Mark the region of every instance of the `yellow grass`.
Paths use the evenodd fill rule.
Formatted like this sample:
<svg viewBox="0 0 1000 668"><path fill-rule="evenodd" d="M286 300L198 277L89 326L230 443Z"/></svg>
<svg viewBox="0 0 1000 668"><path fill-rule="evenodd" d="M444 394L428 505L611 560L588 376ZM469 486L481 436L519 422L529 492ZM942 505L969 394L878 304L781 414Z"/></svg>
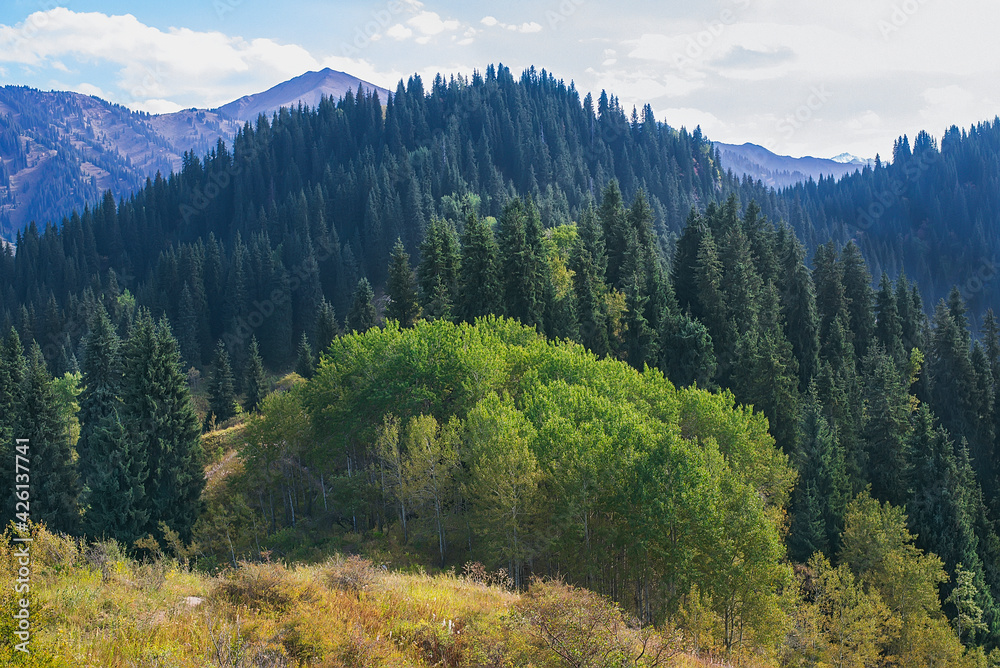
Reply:
<svg viewBox="0 0 1000 668"><path fill-rule="evenodd" d="M567 665L533 636L518 616L519 594L450 574L431 576L387 572L357 558L334 558L320 565L287 567L280 564L247 564L216 577L188 572L167 561L143 564L124 558L114 544L91 547L35 527L32 548L32 655L13 653L9 621L0 628L0 665L95 667L168 666L179 668L213 666L511 666L553 667ZM8 533L0 544L0 613L7 620L15 608L13 589L15 567ZM705 668L715 665L680 656L671 665Z"/></svg>

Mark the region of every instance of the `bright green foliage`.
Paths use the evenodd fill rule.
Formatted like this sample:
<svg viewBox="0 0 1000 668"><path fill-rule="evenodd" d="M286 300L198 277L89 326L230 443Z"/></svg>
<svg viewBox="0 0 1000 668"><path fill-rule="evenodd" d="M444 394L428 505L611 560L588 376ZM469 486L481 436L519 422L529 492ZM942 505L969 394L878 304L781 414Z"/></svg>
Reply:
<svg viewBox="0 0 1000 668"><path fill-rule="evenodd" d="M953 622L959 638L972 637L979 631L986 631L986 625L982 622L983 609L976 603L977 589L974 583L974 573L965 569L962 564L958 564L955 573L955 586L945 602L954 605L957 610L957 614Z"/></svg>
<svg viewBox="0 0 1000 668"><path fill-rule="evenodd" d="M789 578L780 534L793 473L768 433L766 419L748 409L735 408L732 394L712 395L698 389L677 390L656 370L640 373L617 361L599 361L576 344L552 343L511 320L488 318L473 325L426 321L407 331L394 326L336 340L313 380L303 387L303 399L317 439L325 445L309 456L312 470L329 470L339 462L368 460L377 487L383 479L412 537L417 520L435 522L434 504L406 494L418 472L407 433L412 418L429 434L431 416L441 425L456 417L463 421L460 457L467 476L462 485L464 504L452 508L467 519L444 524L448 547L470 542L474 555L489 565L507 567L518 580L527 565L556 559L567 576L625 600L638 600L644 616L672 611L694 584L712 593L713 611L723 623L720 643L734 652L747 645L774 647L786 625L778 591ZM358 508L373 519L381 515L380 505ZM430 447L447 440L444 426L435 441L419 439ZM421 459L425 462L445 462L435 453ZM612 566L618 559L629 565L625 573Z"/></svg>

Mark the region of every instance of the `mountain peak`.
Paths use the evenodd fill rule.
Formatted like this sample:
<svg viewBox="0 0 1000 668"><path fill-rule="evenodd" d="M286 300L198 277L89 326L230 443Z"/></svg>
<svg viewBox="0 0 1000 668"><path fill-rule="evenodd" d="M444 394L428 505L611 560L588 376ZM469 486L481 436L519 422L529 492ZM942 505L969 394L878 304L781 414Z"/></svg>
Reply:
<svg viewBox="0 0 1000 668"><path fill-rule="evenodd" d="M316 107L323 97L341 98L349 91L356 91L360 85L366 92L375 93L384 101L390 94L388 90L377 86L346 73L328 68L317 71L310 71L279 84L263 92L247 95L214 110L225 116L236 120L253 122L262 113L268 115L276 111L281 107L293 107L301 104Z"/></svg>

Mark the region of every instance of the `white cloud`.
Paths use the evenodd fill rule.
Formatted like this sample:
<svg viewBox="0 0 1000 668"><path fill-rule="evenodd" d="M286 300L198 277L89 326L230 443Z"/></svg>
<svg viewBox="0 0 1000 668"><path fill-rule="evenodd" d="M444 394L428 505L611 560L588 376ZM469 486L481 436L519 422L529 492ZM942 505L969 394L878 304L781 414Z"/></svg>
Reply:
<svg viewBox="0 0 1000 668"><path fill-rule="evenodd" d="M424 11L406 21L408 24L413 27L426 36L434 36L446 31L453 31L457 30L461 27L461 23L455 19L443 20L436 12Z"/></svg>
<svg viewBox="0 0 1000 668"><path fill-rule="evenodd" d="M543 26L535 21L518 24L510 24L502 22L492 16L486 16L479 22L488 27L495 27L512 32L525 33L536 33L543 31Z"/></svg>
<svg viewBox="0 0 1000 668"><path fill-rule="evenodd" d="M411 29L406 27L401 24L395 24L386 31L386 35L397 40L403 40L412 36L413 32Z"/></svg>

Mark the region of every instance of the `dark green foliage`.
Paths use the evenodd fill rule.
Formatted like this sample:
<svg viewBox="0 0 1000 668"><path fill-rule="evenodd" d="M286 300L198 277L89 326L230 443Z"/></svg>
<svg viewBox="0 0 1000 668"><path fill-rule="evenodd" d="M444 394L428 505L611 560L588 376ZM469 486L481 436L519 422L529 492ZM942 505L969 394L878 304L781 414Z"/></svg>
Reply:
<svg viewBox="0 0 1000 668"><path fill-rule="evenodd" d="M358 282L354 295L353 303L347 317L346 328L349 331L363 333L375 325L377 316L374 301L374 294L370 283L365 277Z"/></svg>
<svg viewBox="0 0 1000 668"><path fill-rule="evenodd" d="M190 540L192 528L201 508L200 494L204 485L204 478L199 424L190 400L185 377L181 372L176 342L165 320L155 324L148 312L142 310L133 326L123 348L124 376L122 422L128 434L137 441L137 449L145 452L148 474L142 511L148 513L147 531L159 534L159 522L164 522L184 540Z"/></svg>
<svg viewBox="0 0 1000 668"><path fill-rule="evenodd" d="M904 379L895 362L880 345L872 349L864 361L864 415L862 434L866 449L866 466L873 496L899 506L904 505L907 497L906 466L908 459L907 437L909 430L909 397Z"/></svg>
<svg viewBox="0 0 1000 668"><path fill-rule="evenodd" d="M315 368L315 361L312 349L307 336L303 333L298 346L297 359L295 367L295 372L300 376L306 379L312 378Z"/></svg>
<svg viewBox="0 0 1000 668"><path fill-rule="evenodd" d="M537 210L530 202L526 205L521 199L515 198L505 208L500 218L497 236L500 252L501 279L505 314L530 326L543 326L547 273L547 264L541 237L541 226Z"/></svg>
<svg viewBox="0 0 1000 668"><path fill-rule="evenodd" d="M683 387L694 384L702 388L712 388L716 370L716 361L711 337L707 329L701 322L686 315L672 315L662 320L659 348L660 354L659 366L673 383Z"/></svg>
<svg viewBox="0 0 1000 668"><path fill-rule="evenodd" d="M401 241L398 238L391 254L389 272L386 287L386 294L389 299L386 309L386 318L396 320L404 327L411 327L419 316L420 308L417 298L417 287L413 272L409 263L409 256L406 252Z"/></svg>
<svg viewBox="0 0 1000 668"><path fill-rule="evenodd" d="M267 382L256 338L254 337L250 341L245 369L244 387L246 396L243 408L248 412L253 412L257 410L267 393Z"/></svg>
<svg viewBox="0 0 1000 668"><path fill-rule="evenodd" d="M466 220L462 241L461 278L462 291L458 312L461 318L469 322L478 317L490 314L501 314L503 310L502 295L501 290L499 248L492 228L488 221L470 213Z"/></svg>
<svg viewBox="0 0 1000 668"><path fill-rule="evenodd" d="M43 522L52 530L74 533L79 530L80 518L79 498L80 492L78 473L69 438L69 433L58 412L51 379L40 347L34 341L26 358L22 402L20 406L16 438L28 439L30 448L29 465L31 478L30 513L32 521Z"/></svg>
<svg viewBox="0 0 1000 668"><path fill-rule="evenodd" d="M209 388L209 409L219 423L229 419L235 415L235 396L233 375L229 355L224 343L220 341L217 345Z"/></svg>
<svg viewBox="0 0 1000 668"><path fill-rule="evenodd" d="M448 221L434 217L428 227L421 248L421 258L417 273L420 288L421 304L426 315L430 318L449 318L453 315L458 295L461 254L459 241L454 226Z"/></svg>
<svg viewBox="0 0 1000 668"><path fill-rule="evenodd" d="M100 465L94 467L87 480L87 502L83 525L84 534L96 539L113 539L129 546L144 536L149 527L150 511L145 498L145 483L148 475L145 453L141 448L142 441L127 433L116 408L88 425L88 458Z"/></svg>
<svg viewBox="0 0 1000 668"><path fill-rule="evenodd" d="M339 335L339 328L334 309L328 302L324 300L320 307L315 328L316 333L317 353L321 355L327 350L332 342Z"/></svg>

